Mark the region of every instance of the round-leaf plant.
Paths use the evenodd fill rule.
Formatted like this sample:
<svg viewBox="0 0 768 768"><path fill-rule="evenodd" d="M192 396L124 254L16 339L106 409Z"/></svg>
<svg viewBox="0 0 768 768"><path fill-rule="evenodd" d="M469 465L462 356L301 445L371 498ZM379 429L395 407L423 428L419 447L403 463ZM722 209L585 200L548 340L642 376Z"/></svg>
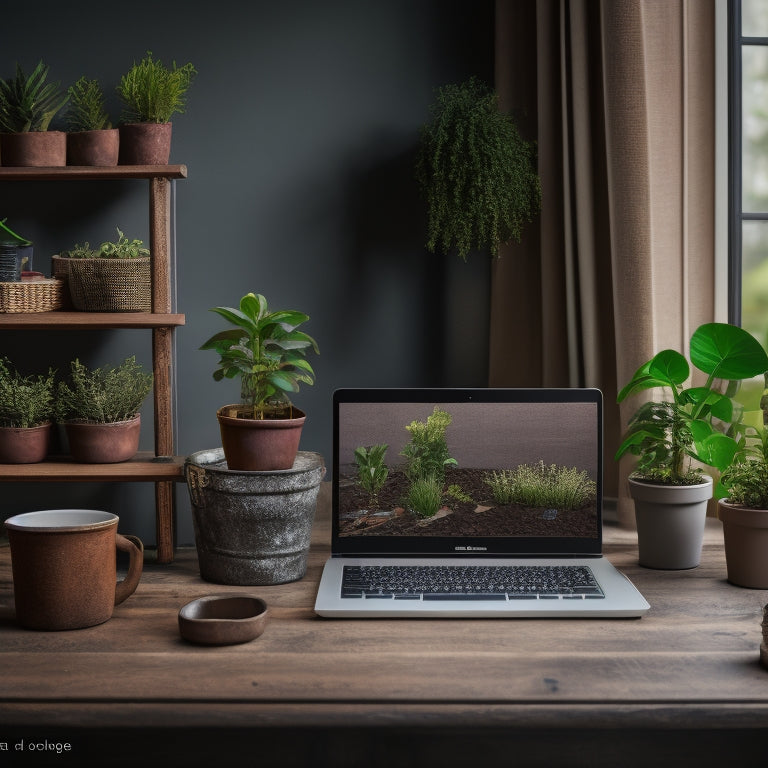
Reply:
<svg viewBox="0 0 768 768"><path fill-rule="evenodd" d="M214 335L199 348L216 350L220 357L218 365L212 376L218 381L227 378L241 377L241 396L248 416L257 419L271 418L291 405L288 393L298 392L301 383L313 385L315 376L313 368L304 356L310 350L320 353L315 339L297 328L309 319L308 315L294 310L270 311L265 296L251 292L242 297L238 308L216 307L211 309L235 326Z"/></svg>

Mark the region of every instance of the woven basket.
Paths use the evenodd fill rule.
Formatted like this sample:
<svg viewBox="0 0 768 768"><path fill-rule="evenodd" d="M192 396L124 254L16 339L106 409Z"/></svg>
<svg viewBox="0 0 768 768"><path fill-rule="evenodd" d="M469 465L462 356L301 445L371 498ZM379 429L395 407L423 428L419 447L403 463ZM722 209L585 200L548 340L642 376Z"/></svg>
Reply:
<svg viewBox="0 0 768 768"><path fill-rule="evenodd" d="M85 311L116 312L151 312L151 266L150 257L130 259L105 258L69 259L69 285L70 293L75 309Z"/></svg>
<svg viewBox="0 0 768 768"><path fill-rule="evenodd" d="M0 282L0 313L35 313L53 311L62 308L63 285L61 280L46 278L31 278L16 282Z"/></svg>
<svg viewBox="0 0 768 768"><path fill-rule="evenodd" d="M69 288L69 258L56 255L51 256L52 277L62 281L63 288L62 293L62 310L70 310L74 309Z"/></svg>

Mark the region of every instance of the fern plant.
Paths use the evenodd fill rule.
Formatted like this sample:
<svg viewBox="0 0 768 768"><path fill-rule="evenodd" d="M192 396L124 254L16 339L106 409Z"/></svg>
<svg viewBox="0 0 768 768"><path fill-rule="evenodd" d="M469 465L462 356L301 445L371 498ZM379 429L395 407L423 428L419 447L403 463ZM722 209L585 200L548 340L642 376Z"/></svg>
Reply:
<svg viewBox="0 0 768 768"><path fill-rule="evenodd" d="M170 69L160 61L153 58L149 50L139 63L134 63L127 73L122 76L117 91L124 105L122 120L127 123L137 122L168 123L174 113L184 113L186 105L186 94L197 72L190 62L178 68L175 61Z"/></svg>
<svg viewBox="0 0 768 768"><path fill-rule="evenodd" d="M499 112L497 94L474 77L461 84L447 85L439 89L436 101L431 110L431 120L422 130L416 168L417 180L426 199L428 210L427 248L433 252L438 248L447 255L454 248L465 261L471 250L487 250L496 258L500 245L513 240L520 241L523 228L541 209L541 188L536 166L535 144L523 140L513 119Z"/></svg>
<svg viewBox="0 0 768 768"><path fill-rule="evenodd" d="M69 131L76 132L111 129L112 125L105 108L105 98L99 82L95 79L89 79L82 75L68 90L69 106L66 116L66 123Z"/></svg>
<svg viewBox="0 0 768 768"><path fill-rule="evenodd" d="M49 69L41 60L28 78L17 62L15 77L6 80L0 79L0 130L7 133L36 132L47 131L53 118L68 101L69 96L61 90L59 82L46 82Z"/></svg>

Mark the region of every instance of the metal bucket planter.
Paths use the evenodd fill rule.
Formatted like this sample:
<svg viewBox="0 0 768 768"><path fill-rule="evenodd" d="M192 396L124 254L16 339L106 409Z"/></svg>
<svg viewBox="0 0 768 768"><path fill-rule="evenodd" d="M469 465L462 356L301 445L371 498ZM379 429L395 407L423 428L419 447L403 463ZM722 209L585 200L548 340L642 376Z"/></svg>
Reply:
<svg viewBox="0 0 768 768"><path fill-rule="evenodd" d="M301 579L305 574L318 492L325 470L323 457L316 453L299 451L292 469L269 471L241 471L228 469L222 448L192 453L185 462L185 476L193 509L193 521L201 577L210 582L233 585L263 585L285 583Z"/></svg>

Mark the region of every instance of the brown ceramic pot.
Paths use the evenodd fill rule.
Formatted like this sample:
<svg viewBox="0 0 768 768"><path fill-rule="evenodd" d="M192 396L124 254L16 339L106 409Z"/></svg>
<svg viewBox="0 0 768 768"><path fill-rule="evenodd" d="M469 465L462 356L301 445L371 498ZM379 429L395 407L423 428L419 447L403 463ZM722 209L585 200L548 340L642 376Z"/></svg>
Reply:
<svg viewBox="0 0 768 768"><path fill-rule="evenodd" d="M47 455L49 449L52 426L52 422L29 428L0 427L0 463L7 464L27 464L41 462Z"/></svg>
<svg viewBox="0 0 768 768"><path fill-rule="evenodd" d="M126 461L132 458L138 450L140 431L140 414L130 420L103 424L73 421L65 424L65 429L69 444L70 453L75 461L83 463L116 463Z"/></svg>
<svg viewBox="0 0 768 768"><path fill-rule="evenodd" d="M739 586L757 589L768 589L768 510L756 509L739 506L731 503L726 499L719 499L717 514L723 525L724 543L728 581Z"/></svg>
<svg viewBox="0 0 768 768"><path fill-rule="evenodd" d="M137 538L117 535L118 517L110 513L93 510L51 510L21 514L5 521L10 543L16 616L18 622L24 627L41 630L67 630L93 626L111 619L114 607L132 595L139 582L143 566L143 546ZM129 554L128 572L124 580L116 582L116 549Z"/></svg>
<svg viewBox="0 0 768 768"><path fill-rule="evenodd" d="M117 128L109 129L73 132L67 134L67 166L116 166L119 158L119 132Z"/></svg>
<svg viewBox="0 0 768 768"><path fill-rule="evenodd" d="M0 154L3 166L10 166L57 167L66 165L66 133L59 131L35 131L28 132L0 134Z"/></svg>
<svg viewBox="0 0 768 768"><path fill-rule="evenodd" d="M172 129L172 123L132 123L121 125L119 129L120 133L119 164L124 165L165 165L169 163Z"/></svg>
<svg viewBox="0 0 768 768"><path fill-rule="evenodd" d="M293 407L294 418L286 419L253 419L233 417L227 414L238 411L238 405L228 405L219 409L217 413L224 452L229 469L249 471L269 471L291 469L295 460L306 416L301 410Z"/></svg>

